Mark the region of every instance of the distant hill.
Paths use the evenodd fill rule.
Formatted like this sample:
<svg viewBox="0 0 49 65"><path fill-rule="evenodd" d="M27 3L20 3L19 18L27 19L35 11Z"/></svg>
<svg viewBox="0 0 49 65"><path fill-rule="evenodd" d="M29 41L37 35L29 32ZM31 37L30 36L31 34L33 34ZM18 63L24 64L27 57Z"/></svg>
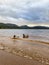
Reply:
<svg viewBox="0 0 49 65"><path fill-rule="evenodd" d="M15 24L11 24L7 23L7 24L4 23L0 23L0 29L49 29L49 27L42 26L38 26L30 27L26 25L20 26L19 26Z"/></svg>
<svg viewBox="0 0 49 65"><path fill-rule="evenodd" d="M49 27L41 26L33 26L35 27L31 27L31 29L49 29Z"/></svg>
<svg viewBox="0 0 49 65"><path fill-rule="evenodd" d="M29 29L31 28L26 25L22 25L24 26L20 26L20 28L25 29Z"/></svg>
<svg viewBox="0 0 49 65"><path fill-rule="evenodd" d="M7 23L9 24L0 23L0 29L15 29L19 28L19 26L14 24L11 24Z"/></svg>

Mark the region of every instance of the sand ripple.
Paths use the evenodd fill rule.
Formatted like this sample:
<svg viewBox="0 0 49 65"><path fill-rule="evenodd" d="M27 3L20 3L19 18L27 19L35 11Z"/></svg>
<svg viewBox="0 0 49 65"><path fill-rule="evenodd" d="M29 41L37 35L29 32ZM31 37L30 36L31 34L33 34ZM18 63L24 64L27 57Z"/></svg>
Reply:
<svg viewBox="0 0 49 65"><path fill-rule="evenodd" d="M26 57L24 58L34 59L42 63L42 64L49 65L49 59L42 56L36 52L32 53L30 52L29 54L29 51L25 51L20 49L13 48L3 45L5 44L0 44L0 50L3 50L9 53L10 53L21 56Z"/></svg>

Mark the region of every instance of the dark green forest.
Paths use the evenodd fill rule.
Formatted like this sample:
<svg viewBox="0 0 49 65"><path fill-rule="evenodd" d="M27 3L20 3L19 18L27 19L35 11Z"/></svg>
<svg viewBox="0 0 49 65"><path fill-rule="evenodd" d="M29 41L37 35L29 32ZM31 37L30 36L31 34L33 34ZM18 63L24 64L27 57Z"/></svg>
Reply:
<svg viewBox="0 0 49 65"><path fill-rule="evenodd" d="M38 26L30 27L26 25L20 26L19 26L15 24L11 24L7 23L7 24L4 23L0 23L0 29L49 29L49 27L42 26Z"/></svg>

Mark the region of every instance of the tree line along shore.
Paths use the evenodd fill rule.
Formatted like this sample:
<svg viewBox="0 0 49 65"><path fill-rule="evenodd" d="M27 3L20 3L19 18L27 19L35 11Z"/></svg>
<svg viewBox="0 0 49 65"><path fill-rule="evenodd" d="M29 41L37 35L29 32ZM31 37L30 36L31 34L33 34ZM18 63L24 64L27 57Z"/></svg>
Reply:
<svg viewBox="0 0 49 65"><path fill-rule="evenodd" d="M15 24L5 23L7 24L3 23L0 23L0 29L49 29L49 27L42 26L38 26L30 27L26 25L19 26Z"/></svg>

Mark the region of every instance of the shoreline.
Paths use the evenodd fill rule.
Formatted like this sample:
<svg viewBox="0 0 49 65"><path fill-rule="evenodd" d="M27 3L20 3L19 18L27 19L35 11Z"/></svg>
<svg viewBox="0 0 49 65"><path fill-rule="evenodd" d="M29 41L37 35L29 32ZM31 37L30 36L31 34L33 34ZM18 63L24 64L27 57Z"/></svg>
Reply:
<svg viewBox="0 0 49 65"><path fill-rule="evenodd" d="M12 38L10 39L16 40L20 40L30 42L41 43L45 44L49 44L49 42L40 41L36 40L32 40L25 38L14 38L16 39Z"/></svg>

